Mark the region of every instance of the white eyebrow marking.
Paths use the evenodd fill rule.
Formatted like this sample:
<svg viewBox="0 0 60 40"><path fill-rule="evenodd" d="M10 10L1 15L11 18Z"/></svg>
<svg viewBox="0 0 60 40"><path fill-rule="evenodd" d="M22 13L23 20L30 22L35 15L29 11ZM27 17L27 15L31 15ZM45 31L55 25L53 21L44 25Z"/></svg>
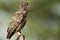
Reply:
<svg viewBox="0 0 60 40"><path fill-rule="evenodd" d="M26 12L27 11L23 11L24 15Z"/></svg>

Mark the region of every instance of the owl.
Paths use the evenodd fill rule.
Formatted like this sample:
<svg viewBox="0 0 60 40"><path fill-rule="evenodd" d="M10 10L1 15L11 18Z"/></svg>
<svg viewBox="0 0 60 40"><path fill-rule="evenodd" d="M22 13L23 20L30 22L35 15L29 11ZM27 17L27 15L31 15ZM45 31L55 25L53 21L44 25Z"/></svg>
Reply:
<svg viewBox="0 0 60 40"><path fill-rule="evenodd" d="M26 19L29 7L29 4L27 0L22 2L21 3L19 7L18 11L16 11L12 17L12 18L9 24L7 31L7 39L11 39L11 38L15 33L19 32L19 34L24 26L25 26L26 22L27 19Z"/></svg>

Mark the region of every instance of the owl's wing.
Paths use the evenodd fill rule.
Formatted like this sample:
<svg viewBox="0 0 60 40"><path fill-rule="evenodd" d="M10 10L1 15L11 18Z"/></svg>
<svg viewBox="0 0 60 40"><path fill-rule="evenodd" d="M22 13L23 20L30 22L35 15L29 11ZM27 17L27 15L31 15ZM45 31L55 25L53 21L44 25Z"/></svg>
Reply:
<svg viewBox="0 0 60 40"><path fill-rule="evenodd" d="M26 16L24 16L24 17L18 28L17 27L16 32L21 32L22 28L25 26L26 22Z"/></svg>
<svg viewBox="0 0 60 40"><path fill-rule="evenodd" d="M15 13L15 15L13 15L13 16L10 23L8 28L7 31L7 39L10 39L12 35L13 35L20 24L23 20L23 16L25 16L21 13Z"/></svg>

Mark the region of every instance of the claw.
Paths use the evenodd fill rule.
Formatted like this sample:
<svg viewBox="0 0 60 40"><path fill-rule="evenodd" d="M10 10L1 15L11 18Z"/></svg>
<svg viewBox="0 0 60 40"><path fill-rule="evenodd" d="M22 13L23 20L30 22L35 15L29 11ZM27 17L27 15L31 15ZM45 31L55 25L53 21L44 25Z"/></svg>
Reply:
<svg viewBox="0 0 60 40"><path fill-rule="evenodd" d="M21 32L17 32L18 35L21 35Z"/></svg>

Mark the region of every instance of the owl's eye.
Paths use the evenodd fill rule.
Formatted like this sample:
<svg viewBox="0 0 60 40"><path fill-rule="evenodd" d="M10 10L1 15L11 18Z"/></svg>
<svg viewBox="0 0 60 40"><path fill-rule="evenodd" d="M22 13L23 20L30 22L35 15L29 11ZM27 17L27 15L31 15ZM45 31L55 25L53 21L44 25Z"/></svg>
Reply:
<svg viewBox="0 0 60 40"><path fill-rule="evenodd" d="M26 10L26 8L23 9Z"/></svg>

